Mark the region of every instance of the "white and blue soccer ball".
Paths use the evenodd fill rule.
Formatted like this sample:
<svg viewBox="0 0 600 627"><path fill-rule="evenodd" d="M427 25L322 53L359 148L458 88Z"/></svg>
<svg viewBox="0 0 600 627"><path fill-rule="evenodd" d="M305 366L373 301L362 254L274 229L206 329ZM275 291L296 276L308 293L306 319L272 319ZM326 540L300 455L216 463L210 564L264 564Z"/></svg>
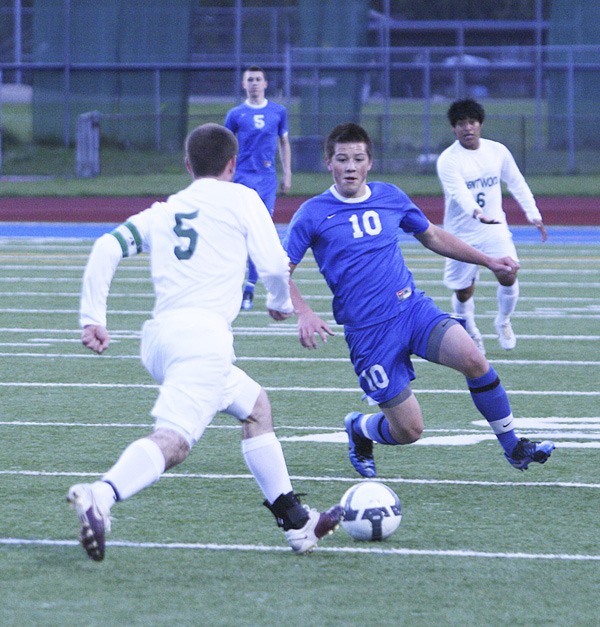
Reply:
<svg viewBox="0 0 600 627"><path fill-rule="evenodd" d="M386 539L396 531L402 521L402 512L400 499L394 491L383 483L375 481L363 481L348 489L344 494L341 500L343 515L341 526L351 537L358 541L380 541Z"/></svg>

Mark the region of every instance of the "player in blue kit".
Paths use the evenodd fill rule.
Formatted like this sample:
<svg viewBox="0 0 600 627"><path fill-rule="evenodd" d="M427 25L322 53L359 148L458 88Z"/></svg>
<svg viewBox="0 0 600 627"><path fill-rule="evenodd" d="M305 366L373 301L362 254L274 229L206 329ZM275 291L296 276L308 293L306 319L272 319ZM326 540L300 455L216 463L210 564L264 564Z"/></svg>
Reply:
<svg viewBox="0 0 600 627"><path fill-rule="evenodd" d="M274 211L277 189L276 155L278 148L282 168L281 191L285 194L291 189L291 149L288 136L287 112L284 106L266 99L265 92L268 85L264 70L257 66L251 66L243 72L242 86L246 92L247 98L245 102L229 111L226 116L224 125L236 135L239 143L239 153L234 181L256 190L272 217ZM252 310L254 291L258 276L255 265L249 257L248 264L248 275L242 302L242 309Z"/></svg>
<svg viewBox="0 0 600 627"><path fill-rule="evenodd" d="M335 181L328 191L305 202L293 217L284 243L292 273L310 247L333 296L333 311L336 322L342 324L355 372L368 399L382 410L374 414L350 413L345 418L350 460L356 470L365 477L376 477L373 442L390 445L408 444L420 439L424 426L422 412L409 384L415 377L410 354L459 370L465 376L475 406L488 421L510 463L519 470L525 470L531 462L545 463L554 448L552 441L532 442L515 434L512 413L506 392L493 368L458 321L438 308L415 284L412 274L405 263L399 243L399 229L414 236L427 248L441 255L487 267L499 278L514 278L520 266L510 257L492 258L478 251L451 234L432 224L402 190L391 184L379 182L367 183L367 176L372 166L373 143L364 129L352 122L333 128L325 143L325 161ZM334 333L303 299L295 283L291 282L292 301L297 315L300 341L307 349L317 348L316 334L324 341Z"/></svg>

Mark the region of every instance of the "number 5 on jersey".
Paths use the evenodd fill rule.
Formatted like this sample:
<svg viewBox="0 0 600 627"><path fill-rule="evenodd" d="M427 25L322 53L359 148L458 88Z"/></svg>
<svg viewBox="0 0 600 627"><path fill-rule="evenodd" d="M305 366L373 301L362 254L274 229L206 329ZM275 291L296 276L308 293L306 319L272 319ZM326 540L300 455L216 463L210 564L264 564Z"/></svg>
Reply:
<svg viewBox="0 0 600 627"><path fill-rule="evenodd" d="M180 260L186 260L190 259L194 252L197 244L198 234L193 228L184 226L184 220L192 220L198 216L198 211L190 213L179 213L175 214L176 226L172 229L178 237L189 240L187 247L177 246L174 249L175 256Z"/></svg>

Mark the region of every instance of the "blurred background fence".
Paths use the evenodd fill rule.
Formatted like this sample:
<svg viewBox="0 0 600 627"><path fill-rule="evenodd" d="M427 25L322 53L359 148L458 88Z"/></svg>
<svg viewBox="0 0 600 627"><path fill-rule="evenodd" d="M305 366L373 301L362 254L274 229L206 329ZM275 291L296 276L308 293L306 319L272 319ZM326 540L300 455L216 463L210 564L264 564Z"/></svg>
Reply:
<svg viewBox="0 0 600 627"><path fill-rule="evenodd" d="M553 1L544 20L542 0L533 0L535 14L528 20L402 20L394 17L390 4L347 0L341 13L335 0L298 0L295 6L269 7L246 6L240 1L212 8L190 0L114 0L100 4L85 0L38 0L34 2L0 0L0 175L66 176L180 171L182 141L188 129L206 121L223 122L227 109L242 101L241 77L244 67L255 63L265 68L269 82L267 97L287 105L295 171L320 171L322 138L338 122L353 120L365 125L375 140L377 172L432 172L437 154L455 138L444 115L452 99L469 96L479 99L486 109L485 135L508 144L525 173L600 173L600 39L594 16L600 20L600 2ZM574 5L581 5L577 20L573 20Z"/></svg>

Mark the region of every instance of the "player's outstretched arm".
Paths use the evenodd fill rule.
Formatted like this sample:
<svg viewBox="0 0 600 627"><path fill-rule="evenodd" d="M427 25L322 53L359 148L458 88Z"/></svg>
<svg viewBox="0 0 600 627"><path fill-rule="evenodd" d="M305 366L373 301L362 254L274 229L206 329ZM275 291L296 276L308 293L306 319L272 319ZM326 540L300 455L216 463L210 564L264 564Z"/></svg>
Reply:
<svg viewBox="0 0 600 627"><path fill-rule="evenodd" d="M86 325L82 331L81 338L82 344L96 353L101 354L109 346L110 338L107 329L101 325Z"/></svg>
<svg viewBox="0 0 600 627"><path fill-rule="evenodd" d="M426 248L443 256L462 261L487 267L501 280L508 280L516 275L520 265L509 256L499 259L491 258L445 230L435 225L430 225L426 231L414 235Z"/></svg>

